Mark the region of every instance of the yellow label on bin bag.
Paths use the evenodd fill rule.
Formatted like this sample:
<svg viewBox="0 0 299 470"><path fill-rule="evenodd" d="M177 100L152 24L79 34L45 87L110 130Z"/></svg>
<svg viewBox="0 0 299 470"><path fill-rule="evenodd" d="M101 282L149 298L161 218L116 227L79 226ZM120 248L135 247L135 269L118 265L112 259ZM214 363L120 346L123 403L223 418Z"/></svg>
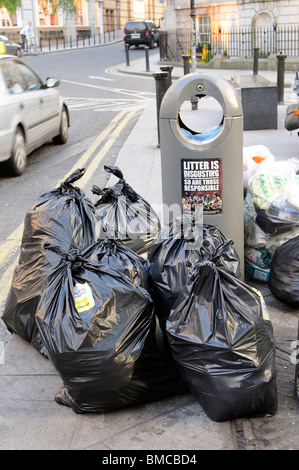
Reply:
<svg viewBox="0 0 299 470"><path fill-rule="evenodd" d="M75 306L79 314L80 313L86 311L92 308L95 304L95 303L92 292L90 286L86 283L82 284L78 283L76 283L74 287Z"/></svg>
<svg viewBox="0 0 299 470"><path fill-rule="evenodd" d="M262 312L262 316L264 320L271 321L270 318L267 307L262 294L259 290L253 287L250 288L255 291L259 296L261 300Z"/></svg>

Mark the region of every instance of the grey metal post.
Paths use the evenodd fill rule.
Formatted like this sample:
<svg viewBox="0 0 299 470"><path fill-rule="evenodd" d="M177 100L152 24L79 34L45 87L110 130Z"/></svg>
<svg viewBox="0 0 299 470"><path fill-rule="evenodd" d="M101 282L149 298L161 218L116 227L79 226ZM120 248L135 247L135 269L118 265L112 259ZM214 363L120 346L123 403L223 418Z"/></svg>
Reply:
<svg viewBox="0 0 299 470"><path fill-rule="evenodd" d="M196 73L196 39L195 18L195 11L194 0L190 0L190 7L191 27L191 67L192 73Z"/></svg>
<svg viewBox="0 0 299 470"><path fill-rule="evenodd" d="M172 82L172 75L171 75L173 68L173 66L168 66L168 65L166 66L160 66L160 70L163 72L168 72L167 84L167 88L169 88L171 86Z"/></svg>
<svg viewBox="0 0 299 470"><path fill-rule="evenodd" d="M150 47L146 46L143 48L145 49L145 53L146 67L146 71L148 72L150 71L149 56L149 48Z"/></svg>
<svg viewBox="0 0 299 470"><path fill-rule="evenodd" d="M157 72L153 73L154 79L155 77L156 87L156 97L157 119L158 139L158 143L157 147L160 147L160 127L159 123L160 109L161 104L166 91L167 91L167 79L169 74L168 72L164 72L160 71L162 72Z"/></svg>
<svg viewBox="0 0 299 470"><path fill-rule="evenodd" d="M285 61L285 60L287 56L281 53L277 55L278 62L277 67L277 77L278 97L278 104L284 104L284 81Z"/></svg>
<svg viewBox="0 0 299 470"><path fill-rule="evenodd" d="M129 55L129 44L125 44L126 58L126 65L129 66L130 66Z"/></svg>
<svg viewBox="0 0 299 470"><path fill-rule="evenodd" d="M190 56L188 55L182 55L184 68L184 75L189 74L190 72L190 64L189 59L190 61Z"/></svg>
<svg viewBox="0 0 299 470"><path fill-rule="evenodd" d="M159 44L160 56L160 60L167 60L167 55L168 37L168 32L165 30L160 30L159 37Z"/></svg>
<svg viewBox="0 0 299 470"><path fill-rule="evenodd" d="M254 48L254 54L253 71L253 75L257 75L258 73L258 54L259 48Z"/></svg>
<svg viewBox="0 0 299 470"><path fill-rule="evenodd" d="M198 108L198 97L196 96L192 96L190 100L191 104L191 109L193 110L197 110Z"/></svg>

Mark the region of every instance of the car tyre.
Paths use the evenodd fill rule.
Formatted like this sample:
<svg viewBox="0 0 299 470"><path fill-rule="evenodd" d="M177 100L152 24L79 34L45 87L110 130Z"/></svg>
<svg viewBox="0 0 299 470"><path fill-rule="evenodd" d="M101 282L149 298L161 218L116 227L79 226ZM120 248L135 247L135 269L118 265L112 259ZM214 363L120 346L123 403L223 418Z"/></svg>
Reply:
<svg viewBox="0 0 299 470"><path fill-rule="evenodd" d="M149 48L152 49L154 48L154 38L152 37L151 36L150 41Z"/></svg>
<svg viewBox="0 0 299 470"><path fill-rule="evenodd" d="M24 171L26 166L27 158L25 140L24 134L22 130L18 128L14 137L12 151L10 159L5 162L6 168L9 174L14 176L18 176L22 175Z"/></svg>
<svg viewBox="0 0 299 470"><path fill-rule="evenodd" d="M20 58L22 54L21 51L21 50L19 47L16 52L17 57L19 57Z"/></svg>
<svg viewBox="0 0 299 470"><path fill-rule="evenodd" d="M66 109L64 105L62 110L61 117L60 128L59 133L58 135L54 137L53 141L57 144L64 144L67 142L68 138L68 129L69 125L68 118L68 114Z"/></svg>

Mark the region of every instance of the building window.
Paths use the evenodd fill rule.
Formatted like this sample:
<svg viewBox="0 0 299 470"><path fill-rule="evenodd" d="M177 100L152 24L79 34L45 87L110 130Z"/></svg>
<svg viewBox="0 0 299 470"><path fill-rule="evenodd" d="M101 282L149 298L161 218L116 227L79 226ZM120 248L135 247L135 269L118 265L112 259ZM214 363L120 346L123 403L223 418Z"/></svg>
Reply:
<svg viewBox="0 0 299 470"><path fill-rule="evenodd" d="M140 0L133 0L133 18L140 19L146 18L145 17L145 2Z"/></svg>
<svg viewBox="0 0 299 470"><path fill-rule="evenodd" d="M2 6L2 7L0 10L0 15L1 27L7 27L18 26L17 23L17 18L15 13L10 13L6 8Z"/></svg>
<svg viewBox="0 0 299 470"><path fill-rule="evenodd" d="M57 0L39 0L38 2L39 20L39 25L42 26L52 26L59 25L59 20L58 9Z"/></svg>
<svg viewBox="0 0 299 470"><path fill-rule="evenodd" d="M208 16L202 16L198 17L198 29L197 27L198 33L198 43L203 44L209 44L211 41L211 34L210 17Z"/></svg>
<svg viewBox="0 0 299 470"><path fill-rule="evenodd" d="M85 0L74 0L74 6L75 6L77 10L75 22L76 25L88 25L88 8L87 1Z"/></svg>

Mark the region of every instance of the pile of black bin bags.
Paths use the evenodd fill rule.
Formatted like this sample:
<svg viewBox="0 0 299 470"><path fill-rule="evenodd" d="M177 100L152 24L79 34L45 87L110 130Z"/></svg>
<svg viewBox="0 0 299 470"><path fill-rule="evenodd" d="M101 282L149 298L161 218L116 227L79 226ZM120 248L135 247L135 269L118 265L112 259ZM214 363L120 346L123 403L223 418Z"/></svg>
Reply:
<svg viewBox="0 0 299 470"><path fill-rule="evenodd" d="M63 381L63 386L55 395L56 402L70 407L77 413L111 411L191 391L209 417L217 422L241 416L275 414L277 406L275 350L272 327L261 294L240 281L239 260L232 241L227 239L217 228L208 225L196 226L193 215L184 215L161 230L159 219L147 202L128 185L118 167L104 167L120 179L114 186L101 190L95 186L92 191L100 198L94 205L73 183L83 175L85 170L78 170L57 188L42 195L26 215L19 264L15 270L3 317L8 329L32 344L41 354L52 361Z"/></svg>

